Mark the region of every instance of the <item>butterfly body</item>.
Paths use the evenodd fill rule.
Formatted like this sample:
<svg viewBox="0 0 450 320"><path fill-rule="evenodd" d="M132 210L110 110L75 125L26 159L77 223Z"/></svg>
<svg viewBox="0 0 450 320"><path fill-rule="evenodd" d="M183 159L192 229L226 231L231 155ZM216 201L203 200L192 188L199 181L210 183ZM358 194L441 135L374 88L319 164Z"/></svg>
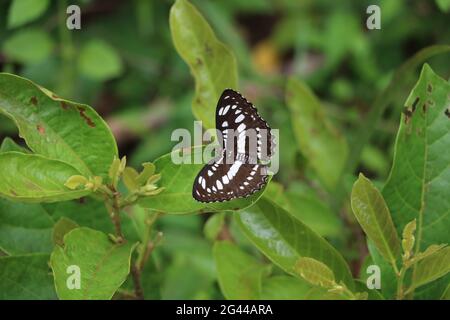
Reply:
<svg viewBox="0 0 450 320"><path fill-rule="evenodd" d="M192 196L199 202L220 202L248 196L258 191L266 185L268 178L267 166L264 162L269 160L273 153L274 143L270 127L259 115L255 107L237 92L231 89L225 89L221 96L216 107L216 127L222 148L220 154L201 169L194 181Z"/></svg>

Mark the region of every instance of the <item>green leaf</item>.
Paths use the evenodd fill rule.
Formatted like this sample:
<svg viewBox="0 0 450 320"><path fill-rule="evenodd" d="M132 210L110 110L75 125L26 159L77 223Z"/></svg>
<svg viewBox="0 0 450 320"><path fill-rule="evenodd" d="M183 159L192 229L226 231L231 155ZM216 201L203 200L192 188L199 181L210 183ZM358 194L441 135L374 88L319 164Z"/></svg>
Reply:
<svg viewBox="0 0 450 320"><path fill-rule="evenodd" d="M214 243L213 251L218 277L218 281L222 292L227 299L235 300L242 299L259 299L261 292L261 284L262 278L268 271L267 267L255 260L255 258L242 251L239 247L229 242L223 241Z"/></svg>
<svg viewBox="0 0 450 320"><path fill-rule="evenodd" d="M323 287L328 289L333 288L336 284L335 280L334 275L331 269L324 264L317 260L310 258L306 257L302 257L297 260L295 267L295 272L305 279L305 280L313 285Z"/></svg>
<svg viewBox="0 0 450 320"><path fill-rule="evenodd" d="M137 178L137 182L141 185L144 185L149 179L151 177L154 175L156 168L154 164L149 162L147 163L143 163L143 169L142 171ZM153 181L150 182L153 183Z"/></svg>
<svg viewBox="0 0 450 320"><path fill-rule="evenodd" d="M441 11L446 12L448 12L450 9L450 1L448 0L435 0L436 4L437 4Z"/></svg>
<svg viewBox="0 0 450 320"><path fill-rule="evenodd" d="M262 290L260 298L263 300L304 300L311 287L307 282L301 279L284 275L279 275L268 278L264 278L262 284Z"/></svg>
<svg viewBox="0 0 450 320"><path fill-rule="evenodd" d="M130 167L126 167L124 170L123 175L123 181L125 185L129 191L134 191L138 189L139 189L140 185L138 184L137 179L139 175L138 173L134 168Z"/></svg>
<svg viewBox="0 0 450 320"><path fill-rule="evenodd" d="M72 220L65 217L61 217L55 224L53 229L52 236L53 242L55 245L64 246L64 237L67 233L76 228L80 226L77 223Z"/></svg>
<svg viewBox="0 0 450 320"><path fill-rule="evenodd" d="M232 88L236 89L238 85L238 78L236 61L232 52L221 42L216 37L208 23L197 10L195 7L186 0L177 0L170 10L170 26L172 37L175 47L182 58L188 64L196 82L196 92L192 104L193 112L196 118L202 121L205 128L215 128L215 110L218 99L225 88Z"/></svg>
<svg viewBox="0 0 450 320"><path fill-rule="evenodd" d="M356 218L364 231L373 242L382 256L396 268L396 261L399 254L400 242L396 231L388 208L381 194L375 186L362 174L360 174L358 180L354 183L351 196L351 206Z"/></svg>
<svg viewBox="0 0 450 320"><path fill-rule="evenodd" d="M13 0L8 13L8 28L15 28L30 22L40 17L47 9L49 5L49 0Z"/></svg>
<svg viewBox="0 0 450 320"><path fill-rule="evenodd" d="M17 202L13 202L0 198L0 248L10 255L15 255L31 253L51 253L53 246L51 239L52 229L54 224L53 220L44 208L38 204L26 204Z"/></svg>
<svg viewBox="0 0 450 320"><path fill-rule="evenodd" d="M155 161L156 171L160 173L162 177L158 184L166 189L156 196L141 199L138 203L143 207L165 213L172 214L200 213L209 212L214 212L230 210L239 210L249 206L256 202L263 193L264 189L248 197L224 202L208 203L202 203L195 200L192 195L192 189L194 181L199 171L203 168L204 164L191 164L193 159L201 159L203 149L199 147L194 147L183 151L183 164L175 164L171 158L171 154L178 154L179 150L173 151L173 153L165 155Z"/></svg>
<svg viewBox="0 0 450 320"><path fill-rule="evenodd" d="M81 49L79 55L78 66L81 73L90 78L97 81L104 81L119 76L123 70L123 65L121 60L115 49L105 42L98 39L87 42Z"/></svg>
<svg viewBox="0 0 450 320"><path fill-rule="evenodd" d="M383 190L383 195L389 208L399 235L408 222L417 219L416 241L415 252L424 251L430 244L448 243L448 227L450 223L450 203L446 200L450 186L450 120L448 114L450 83L436 75L426 63L422 70L419 80L412 91L406 102L405 113L402 117L400 126L396 140L394 161L389 178ZM423 298L436 299L440 297L448 282L448 277L436 284L433 290L423 289L424 294ZM413 270L413 283L417 272Z"/></svg>
<svg viewBox="0 0 450 320"><path fill-rule="evenodd" d="M211 241L215 241L218 237L225 224L225 213L223 212L219 212L209 217L204 226L204 233L206 238Z"/></svg>
<svg viewBox="0 0 450 320"><path fill-rule="evenodd" d="M13 120L18 128L20 136L24 138L29 148L34 152L56 160L60 160L72 165L83 175L88 177L97 175L107 177L109 167L117 153L117 146L110 130L103 119L89 106L67 101L59 98L47 90L40 87L28 80L14 75L1 73L0 78L0 112Z"/></svg>
<svg viewBox="0 0 450 320"><path fill-rule="evenodd" d="M56 295L53 280L48 266L49 254L40 254L34 254L5 257L0 257L0 300L56 300Z"/></svg>
<svg viewBox="0 0 450 320"><path fill-rule="evenodd" d="M90 193L90 191L82 190L73 191L64 186L68 178L79 173L77 170L68 164L61 161L48 159L40 155L17 153L19 152L8 152L4 153L0 153L0 175L2 178L0 181L0 195L9 199L18 200L25 202L50 202L61 201L80 198Z"/></svg>
<svg viewBox="0 0 450 320"><path fill-rule="evenodd" d="M7 39L3 44L3 50L7 57L11 60L26 64L34 64L42 61L49 57L52 52L54 45L53 41L49 34L42 30L32 28L34 29L28 29L20 30Z"/></svg>
<svg viewBox="0 0 450 320"><path fill-rule="evenodd" d="M296 275L295 270L295 264L300 257L310 257L322 262L330 268L338 281L343 281L349 289L353 289L353 280L348 265L340 254L326 241L305 225L276 204L263 197L254 205L234 215L241 229L251 242L273 262L289 274Z"/></svg>
<svg viewBox="0 0 450 320"><path fill-rule="evenodd" d="M416 288L433 281L447 274L450 270L450 247L447 247L432 254L420 261L417 265L415 272L414 278L411 285L406 294Z"/></svg>
<svg viewBox="0 0 450 320"><path fill-rule="evenodd" d="M442 244L440 245L430 245L425 251L415 254L409 262L411 264L417 263L418 262L438 252L447 246L447 244Z"/></svg>
<svg viewBox="0 0 450 320"><path fill-rule="evenodd" d="M65 300L74 300L83 299L87 300L96 299L110 299L125 280L130 270L130 259L134 246L128 243L122 244L116 244L111 242L106 234L87 228L78 228L69 232L64 238L64 248L56 246L51 256L51 265L54 274L56 289L59 298ZM68 277L67 268L73 265L78 266L80 271L80 289L69 289L67 285Z"/></svg>
<svg viewBox="0 0 450 320"><path fill-rule="evenodd" d="M17 144L15 141L8 137L6 137L2 142L2 143L0 146L0 153L5 152L14 151L24 153L29 153L31 152L27 149Z"/></svg>
<svg viewBox="0 0 450 320"><path fill-rule="evenodd" d="M306 186L301 185L301 188L293 187L289 187L288 190L284 190L283 186L273 181L268 186L263 196L277 204L287 211L293 216L309 227L320 235L326 237L338 237L342 235L342 223L337 216L328 205Z"/></svg>
<svg viewBox="0 0 450 320"><path fill-rule="evenodd" d="M325 186L331 189L335 186L339 178L347 157L348 151L348 146L344 137L333 125L326 116L326 112L320 102L308 86L304 83L293 78L289 78L286 89L286 102L291 114L292 124L300 152L306 157L312 167L323 182Z"/></svg>

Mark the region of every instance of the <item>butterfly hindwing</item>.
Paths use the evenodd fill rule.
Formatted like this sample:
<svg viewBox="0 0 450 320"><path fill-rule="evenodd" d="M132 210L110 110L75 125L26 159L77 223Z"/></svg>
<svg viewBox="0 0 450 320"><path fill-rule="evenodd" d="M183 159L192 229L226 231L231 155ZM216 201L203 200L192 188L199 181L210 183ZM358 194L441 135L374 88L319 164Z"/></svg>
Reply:
<svg viewBox="0 0 450 320"><path fill-rule="evenodd" d="M267 183L267 169L265 165L244 163L240 161L236 161L232 164L223 163L223 155L210 163L204 166L195 179L193 189L193 197L200 202L210 202L225 201L240 197L246 197L260 190Z"/></svg>

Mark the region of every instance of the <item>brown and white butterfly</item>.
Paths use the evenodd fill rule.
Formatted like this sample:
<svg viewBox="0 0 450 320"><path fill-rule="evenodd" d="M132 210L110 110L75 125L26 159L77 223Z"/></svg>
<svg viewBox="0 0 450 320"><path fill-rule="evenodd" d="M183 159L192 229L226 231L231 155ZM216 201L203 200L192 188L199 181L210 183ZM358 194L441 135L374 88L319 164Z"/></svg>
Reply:
<svg viewBox="0 0 450 320"><path fill-rule="evenodd" d="M248 196L258 191L266 185L268 178L267 162L273 154L274 144L274 139L269 126L261 117L252 103L248 102L241 94L231 89L225 89L219 99L216 109L216 127L222 148L219 155L203 167L194 180L192 195L199 202L220 202Z"/></svg>

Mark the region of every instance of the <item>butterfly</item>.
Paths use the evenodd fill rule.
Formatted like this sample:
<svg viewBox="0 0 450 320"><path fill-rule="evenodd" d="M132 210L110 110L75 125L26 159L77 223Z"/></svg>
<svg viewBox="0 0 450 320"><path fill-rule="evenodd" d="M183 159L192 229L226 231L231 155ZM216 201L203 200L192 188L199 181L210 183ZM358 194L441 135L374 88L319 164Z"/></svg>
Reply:
<svg viewBox="0 0 450 320"><path fill-rule="evenodd" d="M268 171L267 162L273 154L275 144L271 129L258 113L256 108L239 93L231 89L225 89L218 101L216 109L216 128L218 132L218 139L222 147L219 155L203 167L194 180L192 194L194 199L201 202L220 202L248 196L262 189L268 181Z"/></svg>

